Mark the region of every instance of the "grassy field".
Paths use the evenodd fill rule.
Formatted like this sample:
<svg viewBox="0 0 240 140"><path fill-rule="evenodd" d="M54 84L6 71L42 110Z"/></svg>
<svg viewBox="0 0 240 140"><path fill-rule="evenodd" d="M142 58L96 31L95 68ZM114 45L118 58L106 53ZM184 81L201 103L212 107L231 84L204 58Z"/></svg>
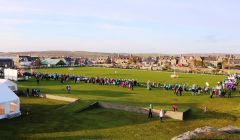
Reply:
<svg viewBox="0 0 240 140"><path fill-rule="evenodd" d="M210 99L209 95L193 96L189 93L184 93L183 96L176 96L170 91L155 89L149 91L144 88L135 88L134 91L129 91L128 89L116 86L103 86L83 83L77 84L72 82L61 84L60 81L40 81L40 85L37 85L35 79L32 77L30 81L18 83L20 89L25 90L28 88L40 88L42 93L48 93L63 96L81 98L79 102L71 104L63 102L45 99L21 97L22 110L23 116L10 120L0 120L0 139L38 139L42 140L55 139L61 139L65 140L74 139L154 139L169 139L184 132L196 129L198 127L208 126L217 127L224 127L228 125L232 125L240 127L240 97L235 93L233 98L216 98ZM49 73L78 74L88 76L115 77L113 78L134 79L144 82L148 80L164 83L185 83L202 85L207 81L212 85L218 81L223 80L224 76L197 75L191 74L179 74L181 78L177 79L169 79L171 73L130 70L109 69L101 68L78 68L72 71L66 69L42 69L38 71ZM101 101L126 104L148 107L150 103L156 108L171 109L171 104L176 103L179 107L181 111L191 106L192 111L185 121L180 121L171 119L167 119L161 124L158 118L148 119L146 115L106 109L97 109L80 113L73 113L77 110L95 101ZM70 94L66 93L65 88L66 84L72 85L72 91ZM202 112L205 106L209 109L206 113ZM230 139L236 139L236 136L226 136ZM226 138L224 135L217 138Z"/></svg>
<svg viewBox="0 0 240 140"><path fill-rule="evenodd" d="M166 83L167 84L185 83L192 84L197 84L201 86L205 86L205 82L209 82L212 86L216 84L217 81L221 81L227 76L205 75L201 74L181 73L177 73L179 76L179 78L175 79L169 77L174 73L166 72L152 71L148 71L128 69L124 69L104 68L83 67L81 68L75 68L72 70L68 69L70 68L45 69L41 69L35 70L38 72L49 73L68 74L85 76L94 77L105 77L109 78L130 79L134 79L140 82L145 82L145 83L149 80L152 82L159 82L162 84Z"/></svg>

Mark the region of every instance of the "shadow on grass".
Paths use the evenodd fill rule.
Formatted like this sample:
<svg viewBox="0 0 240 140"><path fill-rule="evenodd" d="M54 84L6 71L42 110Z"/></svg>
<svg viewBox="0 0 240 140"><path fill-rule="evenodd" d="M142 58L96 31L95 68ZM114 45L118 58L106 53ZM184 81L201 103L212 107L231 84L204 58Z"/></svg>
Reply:
<svg viewBox="0 0 240 140"><path fill-rule="evenodd" d="M240 98L240 94L236 94L232 95L232 98L236 98ZM230 99L231 99L231 98L230 98Z"/></svg>
<svg viewBox="0 0 240 140"><path fill-rule="evenodd" d="M82 106L86 105L90 102L93 102L93 100L89 100L80 105L78 104L71 104L70 106L66 106L66 104L53 104L49 103L49 100L44 100L36 99L36 103L28 103L27 101L23 102L21 110L23 114L21 117L9 120L0 120L0 139L6 139L12 137L9 139L21 139L22 136L40 135L39 138L35 137L31 139L43 139L41 140L50 139L86 139L99 139L103 138L102 135L95 134L93 135L85 135L84 132L86 130L109 129L119 127L127 126L131 125L144 124L154 121L158 119L157 117L153 119L147 119L147 115L143 114L134 113L130 113L125 111L114 110L110 109L97 109L88 111L81 113L72 113L78 109ZM186 117L186 121L198 120L219 119L224 119L235 120L238 118L235 116L227 113L211 112L211 111L204 113L202 109L196 108L197 104L195 103L178 103L178 107L184 106L188 106L192 107L192 112ZM134 101L131 103L143 107L147 104L145 103ZM154 106L165 106L165 103L156 103L155 101ZM73 132L77 132L76 136L65 136ZM57 135L62 132L67 134L65 135ZM46 137L41 137L41 134L46 134ZM66 107L59 109L62 105ZM56 137L52 136L56 132ZM29 113L27 116L27 111ZM80 132L80 134L77 133Z"/></svg>
<svg viewBox="0 0 240 140"><path fill-rule="evenodd" d="M98 109L89 111L82 113L77 114L72 111L66 111L75 106L70 106L70 108L66 107L62 109L57 109L63 105L46 105L42 104L26 104L22 105L22 115L18 118L13 119L9 120L0 120L0 133L6 133L1 137L21 137L22 134L27 135L43 133L67 132L76 131L100 129L112 128L131 125L142 124L149 122L155 119L148 120L146 115L135 113L131 113L127 112L108 109ZM14 133L14 135L11 134Z"/></svg>
<svg viewBox="0 0 240 140"><path fill-rule="evenodd" d="M36 139L39 140L51 140L49 139L54 140L84 140L82 139L87 140L101 140L109 138L107 137L103 137L105 136L95 134L94 136L89 136L85 134L83 134L79 136L56 136L52 137L50 133L48 137L41 137Z"/></svg>
<svg viewBox="0 0 240 140"><path fill-rule="evenodd" d="M76 95L80 96L82 95L86 96L84 95L91 96L96 96L111 97L121 97L128 96L132 94L134 94L134 93L130 91L130 92L119 91L105 90L73 90L69 93L66 93L64 90L59 92L56 92L56 90L52 90L40 88L42 89L39 89L45 93L56 94L64 94L68 96L71 95Z"/></svg>
<svg viewBox="0 0 240 140"><path fill-rule="evenodd" d="M188 120L202 120L217 119L224 119L229 120L236 121L238 117L234 115L227 113L223 113L219 112L211 111L204 112L204 110L199 108L192 108L190 112L187 113L185 117L187 121Z"/></svg>

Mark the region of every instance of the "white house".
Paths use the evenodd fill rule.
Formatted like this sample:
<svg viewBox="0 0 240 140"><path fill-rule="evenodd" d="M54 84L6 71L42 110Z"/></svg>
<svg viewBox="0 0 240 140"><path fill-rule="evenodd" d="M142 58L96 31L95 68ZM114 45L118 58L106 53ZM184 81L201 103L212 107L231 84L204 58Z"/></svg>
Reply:
<svg viewBox="0 0 240 140"><path fill-rule="evenodd" d="M21 115L20 108L20 101L18 96L9 88L7 84L0 84L0 119L9 118L11 118L16 117Z"/></svg>

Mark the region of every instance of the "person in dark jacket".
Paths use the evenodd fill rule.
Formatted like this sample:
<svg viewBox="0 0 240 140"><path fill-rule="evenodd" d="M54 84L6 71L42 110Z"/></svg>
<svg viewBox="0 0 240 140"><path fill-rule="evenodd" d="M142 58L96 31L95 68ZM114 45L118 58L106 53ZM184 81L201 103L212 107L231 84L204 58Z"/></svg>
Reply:
<svg viewBox="0 0 240 140"><path fill-rule="evenodd" d="M152 105L151 103L149 106L149 109L148 118L152 118L153 117L152 114L152 108L153 110Z"/></svg>

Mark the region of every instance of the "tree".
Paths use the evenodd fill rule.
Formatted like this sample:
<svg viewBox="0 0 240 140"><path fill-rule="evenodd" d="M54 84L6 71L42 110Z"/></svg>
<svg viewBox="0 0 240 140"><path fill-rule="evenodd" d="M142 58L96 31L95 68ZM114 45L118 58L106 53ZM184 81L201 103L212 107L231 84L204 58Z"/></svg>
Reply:
<svg viewBox="0 0 240 140"><path fill-rule="evenodd" d="M80 59L78 58L76 58L74 64L75 65L79 65L80 63Z"/></svg>
<svg viewBox="0 0 240 140"><path fill-rule="evenodd" d="M41 65L41 60L40 59L36 59L33 63L33 66L40 67Z"/></svg>
<svg viewBox="0 0 240 140"><path fill-rule="evenodd" d="M108 57L105 62L107 64L111 64L112 62L110 58L111 57Z"/></svg>
<svg viewBox="0 0 240 140"><path fill-rule="evenodd" d="M228 64L229 60L228 58L224 58L222 61L222 69L227 68L225 67L229 67L229 62Z"/></svg>
<svg viewBox="0 0 240 140"><path fill-rule="evenodd" d="M130 63L128 64L132 64L132 63L136 64L137 63L137 59L135 58L129 58L128 62Z"/></svg>
<svg viewBox="0 0 240 140"><path fill-rule="evenodd" d="M203 61L198 60L194 59L193 61L194 67L204 67L204 65Z"/></svg>

